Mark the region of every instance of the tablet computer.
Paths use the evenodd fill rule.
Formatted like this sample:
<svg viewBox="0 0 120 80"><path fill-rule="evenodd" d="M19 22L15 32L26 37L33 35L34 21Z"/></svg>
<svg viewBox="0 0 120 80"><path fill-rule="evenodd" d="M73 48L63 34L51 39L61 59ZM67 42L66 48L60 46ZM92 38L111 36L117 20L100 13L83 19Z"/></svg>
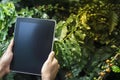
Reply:
<svg viewBox="0 0 120 80"><path fill-rule="evenodd" d="M54 32L55 24L55 20L49 19L45 19L29 18L17 18L15 26L14 35L14 45L13 52L14 56L13 54L13 59L10 66L11 71L19 73L29 74L36 75L40 75L41 69L43 64L46 60L49 54L52 50L53 44Z"/></svg>

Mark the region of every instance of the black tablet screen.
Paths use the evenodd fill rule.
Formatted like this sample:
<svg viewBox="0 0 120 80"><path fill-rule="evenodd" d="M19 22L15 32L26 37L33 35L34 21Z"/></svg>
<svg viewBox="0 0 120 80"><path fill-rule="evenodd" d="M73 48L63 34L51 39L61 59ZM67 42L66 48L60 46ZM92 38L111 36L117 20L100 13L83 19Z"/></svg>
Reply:
<svg viewBox="0 0 120 80"><path fill-rule="evenodd" d="M33 74L34 75L38 74L39 76L41 69L41 68L43 64L47 58L52 49L53 38L54 34L55 21L49 20L40 19L26 18L17 18L15 32L14 42L15 40L14 47L14 54L13 59L11 65L11 70L23 73Z"/></svg>

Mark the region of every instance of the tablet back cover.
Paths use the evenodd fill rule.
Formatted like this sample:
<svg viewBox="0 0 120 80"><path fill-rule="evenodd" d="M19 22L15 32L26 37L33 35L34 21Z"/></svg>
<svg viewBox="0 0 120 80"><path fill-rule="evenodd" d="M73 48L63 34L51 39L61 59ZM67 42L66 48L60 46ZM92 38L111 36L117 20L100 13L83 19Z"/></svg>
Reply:
<svg viewBox="0 0 120 80"><path fill-rule="evenodd" d="M11 67L10 67L12 71L20 73L31 74L36 75L40 75L41 68L43 64L47 58L52 49L53 40L54 34L55 21L54 20L44 19L27 18L17 18L15 30L14 42L14 46L13 55L14 53L13 59L11 65Z"/></svg>

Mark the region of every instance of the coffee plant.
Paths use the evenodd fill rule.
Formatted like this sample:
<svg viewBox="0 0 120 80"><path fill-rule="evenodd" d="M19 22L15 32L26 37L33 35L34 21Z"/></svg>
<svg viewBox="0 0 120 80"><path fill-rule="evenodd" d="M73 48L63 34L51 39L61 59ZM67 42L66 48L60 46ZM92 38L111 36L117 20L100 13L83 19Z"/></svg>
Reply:
<svg viewBox="0 0 120 80"><path fill-rule="evenodd" d="M119 4L117 5L109 4L105 4L101 1L99 1L98 0L97 5L95 1L95 3L88 4L80 7L77 14L71 14L69 18L65 21L60 21L58 24L56 31L56 36L57 38L55 44L55 49L58 55L59 62L60 60L61 62L61 67L66 70L67 67L66 75L66 79L71 80L103 80L105 76L105 74L110 73L111 69L114 72L118 72L119 74L119 64L115 61L120 59L118 57L120 55L119 52L119 41L118 37L117 39L115 38L119 36L119 28L118 30L119 24L118 25L119 19L119 12L117 12L115 8L119 8L115 6L120 6ZM110 63L109 64L105 64L106 59L110 58L111 57ZM115 56L117 57L113 57L114 56Z"/></svg>

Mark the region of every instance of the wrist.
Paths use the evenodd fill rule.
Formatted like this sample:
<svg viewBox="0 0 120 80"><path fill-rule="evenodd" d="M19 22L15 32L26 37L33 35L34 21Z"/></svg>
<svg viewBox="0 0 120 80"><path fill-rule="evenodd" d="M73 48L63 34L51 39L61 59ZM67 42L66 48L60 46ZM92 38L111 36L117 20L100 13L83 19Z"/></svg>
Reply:
<svg viewBox="0 0 120 80"><path fill-rule="evenodd" d="M0 74L3 70L3 65L1 64L1 60L0 62Z"/></svg>
<svg viewBox="0 0 120 80"><path fill-rule="evenodd" d="M46 75L41 75L42 80L52 80L50 76Z"/></svg>
<svg viewBox="0 0 120 80"><path fill-rule="evenodd" d="M42 77L42 80L52 80L50 78L46 77Z"/></svg>
<svg viewBox="0 0 120 80"><path fill-rule="evenodd" d="M2 63L1 65L1 60L0 63L0 78L2 78L4 73Z"/></svg>
<svg viewBox="0 0 120 80"><path fill-rule="evenodd" d="M4 65L0 60L0 78L4 76L4 75L8 73L6 66L4 66Z"/></svg>

